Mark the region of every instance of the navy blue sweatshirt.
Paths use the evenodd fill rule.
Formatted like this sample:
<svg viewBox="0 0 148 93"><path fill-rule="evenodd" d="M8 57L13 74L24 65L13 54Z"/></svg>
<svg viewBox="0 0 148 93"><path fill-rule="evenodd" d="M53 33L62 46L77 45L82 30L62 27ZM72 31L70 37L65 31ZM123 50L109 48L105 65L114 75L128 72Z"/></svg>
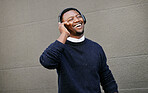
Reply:
<svg viewBox="0 0 148 93"><path fill-rule="evenodd" d="M100 84L100 82L102 86L105 93L112 93L117 92L117 85L111 72L109 69L108 65L106 63L106 57L104 52L101 46L98 44L86 38L85 39L83 42L75 43L68 41L64 44L58 41L57 40L48 47L43 53L40 57L40 63L46 68L51 69L55 69L57 70L58 78L58 93L101 93Z"/></svg>

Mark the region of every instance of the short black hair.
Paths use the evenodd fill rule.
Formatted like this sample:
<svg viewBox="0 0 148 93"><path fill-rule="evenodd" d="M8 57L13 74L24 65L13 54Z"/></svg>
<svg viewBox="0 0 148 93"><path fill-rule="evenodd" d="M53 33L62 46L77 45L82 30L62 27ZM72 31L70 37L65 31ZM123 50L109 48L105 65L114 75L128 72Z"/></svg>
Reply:
<svg viewBox="0 0 148 93"><path fill-rule="evenodd" d="M81 15L82 15L80 11L75 8L67 8L65 9L60 13L58 21L61 22L62 22L62 18L64 14L65 13L71 10L75 10L76 11Z"/></svg>

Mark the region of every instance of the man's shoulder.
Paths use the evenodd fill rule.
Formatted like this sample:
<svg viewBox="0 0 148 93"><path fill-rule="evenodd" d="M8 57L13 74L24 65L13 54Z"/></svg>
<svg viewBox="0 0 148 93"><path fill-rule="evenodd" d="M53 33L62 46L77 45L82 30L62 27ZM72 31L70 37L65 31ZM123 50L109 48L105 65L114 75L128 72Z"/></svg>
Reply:
<svg viewBox="0 0 148 93"><path fill-rule="evenodd" d="M90 43L94 45L101 46L100 44L95 41L94 41L90 39L86 38L86 40Z"/></svg>
<svg viewBox="0 0 148 93"><path fill-rule="evenodd" d="M94 41L87 38L86 39L91 46L96 46L94 47L102 48L102 46L98 43Z"/></svg>

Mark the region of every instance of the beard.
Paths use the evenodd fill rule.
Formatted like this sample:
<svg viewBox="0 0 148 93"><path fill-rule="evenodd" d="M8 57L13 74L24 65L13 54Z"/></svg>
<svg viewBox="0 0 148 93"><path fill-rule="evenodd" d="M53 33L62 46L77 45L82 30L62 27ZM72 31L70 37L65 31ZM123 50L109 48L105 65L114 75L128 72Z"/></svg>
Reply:
<svg viewBox="0 0 148 93"><path fill-rule="evenodd" d="M79 32L74 29L73 30L67 27L67 29L72 35L77 36L82 36L80 35L84 34L84 27L83 30Z"/></svg>
<svg viewBox="0 0 148 93"><path fill-rule="evenodd" d="M81 32L77 32L76 30L76 36L82 36L80 35L84 34L84 30Z"/></svg>

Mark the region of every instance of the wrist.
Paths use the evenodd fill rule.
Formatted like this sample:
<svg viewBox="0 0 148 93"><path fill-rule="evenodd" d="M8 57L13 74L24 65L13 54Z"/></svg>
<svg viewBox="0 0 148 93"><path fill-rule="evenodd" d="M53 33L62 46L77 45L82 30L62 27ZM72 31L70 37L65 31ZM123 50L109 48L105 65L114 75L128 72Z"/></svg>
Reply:
<svg viewBox="0 0 148 93"><path fill-rule="evenodd" d="M68 32L62 32L61 35L67 38L69 37L70 33Z"/></svg>
<svg viewBox="0 0 148 93"><path fill-rule="evenodd" d="M61 33L61 34L57 40L62 43L65 44L66 41L69 35L68 33L65 32Z"/></svg>

